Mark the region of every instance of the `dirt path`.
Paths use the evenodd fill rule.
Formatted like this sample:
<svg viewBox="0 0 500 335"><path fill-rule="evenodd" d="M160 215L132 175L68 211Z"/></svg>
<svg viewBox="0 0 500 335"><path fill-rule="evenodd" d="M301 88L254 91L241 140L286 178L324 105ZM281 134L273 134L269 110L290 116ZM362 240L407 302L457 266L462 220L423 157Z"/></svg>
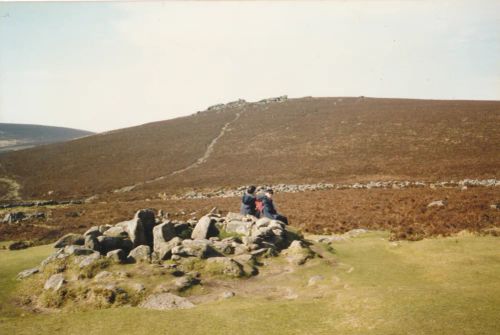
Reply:
<svg viewBox="0 0 500 335"><path fill-rule="evenodd" d="M193 163L183 168L162 176L142 182L137 183L133 185L126 186L119 189L113 190L114 193L119 193L128 192L140 186L156 182L178 174L180 174L197 167L207 162L213 152L216 145L219 140L223 137L230 127L233 124L239 119L244 110L240 110L242 111L237 112L235 118L224 125L219 133L209 144L203 155L199 158Z"/></svg>
<svg viewBox="0 0 500 335"><path fill-rule="evenodd" d="M0 195L0 199L3 200L20 200L19 191L21 187L21 186L16 180L6 177L1 177L0 179L0 183L3 183L8 185L8 190L6 194L2 195Z"/></svg>

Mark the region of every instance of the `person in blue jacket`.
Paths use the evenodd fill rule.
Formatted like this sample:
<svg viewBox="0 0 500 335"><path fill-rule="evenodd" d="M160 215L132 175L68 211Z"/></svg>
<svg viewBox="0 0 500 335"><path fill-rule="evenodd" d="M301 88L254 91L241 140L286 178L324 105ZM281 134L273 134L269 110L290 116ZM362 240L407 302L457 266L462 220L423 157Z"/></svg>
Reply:
<svg viewBox="0 0 500 335"><path fill-rule="evenodd" d="M282 215L277 212L272 199L274 193L272 189L268 189L265 193L265 196L261 198L263 205L263 210L262 212L263 216L272 219L280 221L288 225L288 218Z"/></svg>
<svg viewBox="0 0 500 335"><path fill-rule="evenodd" d="M248 187L242 198L242 201L240 209L240 213L244 215L252 215L258 217L258 213L256 209L256 200L255 193L256 187L252 185Z"/></svg>

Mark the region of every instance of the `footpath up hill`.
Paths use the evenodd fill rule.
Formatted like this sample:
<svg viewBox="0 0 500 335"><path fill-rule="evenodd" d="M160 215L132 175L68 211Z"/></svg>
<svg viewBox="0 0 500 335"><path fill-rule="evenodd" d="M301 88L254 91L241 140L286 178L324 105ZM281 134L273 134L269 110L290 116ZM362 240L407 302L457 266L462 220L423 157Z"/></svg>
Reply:
<svg viewBox="0 0 500 335"><path fill-rule="evenodd" d="M21 198L61 198L88 196L116 191L132 191L135 196L153 195L162 192L172 193L191 188L237 186L252 183L285 183L352 182L372 180L445 180L467 178L494 178L499 175L500 159L498 152L500 145L500 101L452 101L360 98L317 98L281 99L260 103L237 102L220 106L186 117L143 125L88 137L74 141L0 155L0 176L20 183L19 194Z"/></svg>

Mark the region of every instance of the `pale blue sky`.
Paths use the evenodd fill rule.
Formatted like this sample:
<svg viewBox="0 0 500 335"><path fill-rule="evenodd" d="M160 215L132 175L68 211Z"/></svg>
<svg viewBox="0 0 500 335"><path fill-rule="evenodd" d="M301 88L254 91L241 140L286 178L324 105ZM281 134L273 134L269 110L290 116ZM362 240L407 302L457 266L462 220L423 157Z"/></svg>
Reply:
<svg viewBox="0 0 500 335"><path fill-rule="evenodd" d="M500 1L460 1L418 2L400 1L262 2L43 3L0 3L0 122L34 123L103 131L191 114L210 105L242 98L250 101L286 94L291 97L312 96L360 96L443 99L481 99L500 100Z"/></svg>

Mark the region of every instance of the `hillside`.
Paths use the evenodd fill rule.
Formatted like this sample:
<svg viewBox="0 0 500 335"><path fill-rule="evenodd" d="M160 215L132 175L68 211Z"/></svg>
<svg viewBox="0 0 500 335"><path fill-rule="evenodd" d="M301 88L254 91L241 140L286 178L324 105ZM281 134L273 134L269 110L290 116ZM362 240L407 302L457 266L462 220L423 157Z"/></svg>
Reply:
<svg viewBox="0 0 500 335"><path fill-rule="evenodd" d="M0 123L0 153L4 152L24 149L46 144L65 141L91 135L95 133L87 131L70 128L25 124Z"/></svg>
<svg viewBox="0 0 500 335"><path fill-rule="evenodd" d="M107 193L128 186L135 196L155 195L159 192L174 193L187 189L208 187L235 186L251 183L353 182L373 179L446 180L457 178L494 178L500 174L500 101L452 101L360 98L305 98L263 103L236 103L211 109L185 117L95 135L64 143L58 143L16 152L6 153L0 156L0 179L14 181L20 185L19 194L22 199L47 198L49 190L55 198L78 197ZM8 186L0 184L0 191L8 192ZM128 193L117 193L130 197Z"/></svg>

